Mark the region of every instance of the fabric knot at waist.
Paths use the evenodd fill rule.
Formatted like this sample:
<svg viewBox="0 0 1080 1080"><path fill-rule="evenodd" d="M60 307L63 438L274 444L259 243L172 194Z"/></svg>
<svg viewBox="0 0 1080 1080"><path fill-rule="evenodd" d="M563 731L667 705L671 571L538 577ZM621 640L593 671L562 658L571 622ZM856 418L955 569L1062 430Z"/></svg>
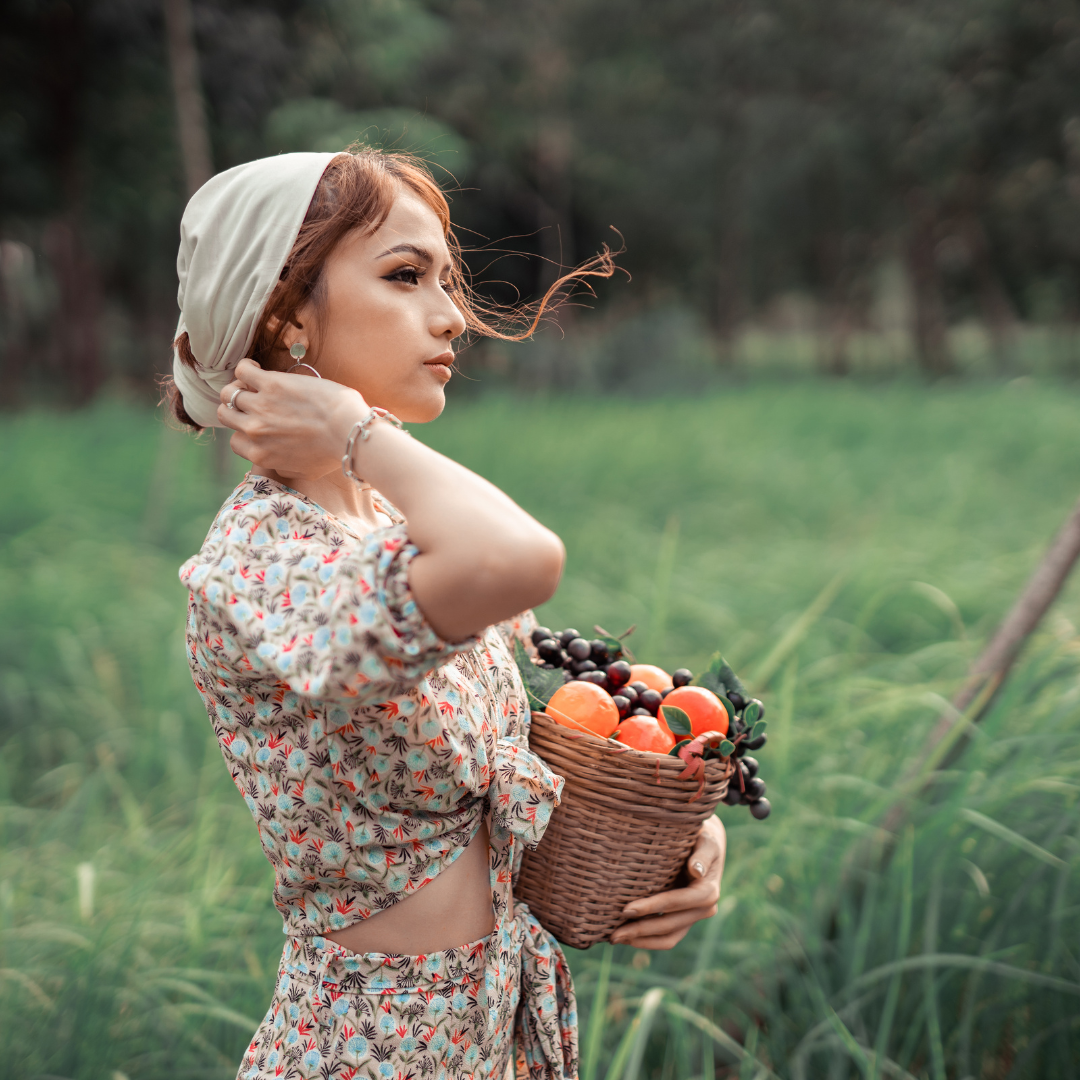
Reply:
<svg viewBox="0 0 1080 1080"><path fill-rule="evenodd" d="M525 1057L531 1080L577 1080L579 1062L576 999L569 967L558 943L539 923L522 901L515 904L515 921L518 926L516 945L521 959L520 1001L516 1023L516 1035Z"/></svg>

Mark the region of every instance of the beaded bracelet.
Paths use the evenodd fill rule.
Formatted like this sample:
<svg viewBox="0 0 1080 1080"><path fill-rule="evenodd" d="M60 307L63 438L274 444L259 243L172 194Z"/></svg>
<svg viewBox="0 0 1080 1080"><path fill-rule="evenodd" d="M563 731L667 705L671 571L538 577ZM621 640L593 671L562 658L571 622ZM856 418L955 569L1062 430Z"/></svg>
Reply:
<svg viewBox="0 0 1080 1080"><path fill-rule="evenodd" d="M351 428L341 466L345 477L360 485L362 489L370 487L366 482L353 471L352 464L354 449L357 438L362 442L367 440L370 434L370 425L377 420L384 420L390 422L400 430L404 430L402 423L398 418L384 409L376 407L372 407L369 413L363 418L355 423Z"/></svg>

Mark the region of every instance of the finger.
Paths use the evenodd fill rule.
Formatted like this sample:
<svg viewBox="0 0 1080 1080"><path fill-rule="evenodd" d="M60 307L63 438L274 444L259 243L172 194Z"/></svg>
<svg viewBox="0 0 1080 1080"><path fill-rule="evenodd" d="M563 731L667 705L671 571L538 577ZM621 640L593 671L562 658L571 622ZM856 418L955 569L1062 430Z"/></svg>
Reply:
<svg viewBox="0 0 1080 1080"><path fill-rule="evenodd" d="M688 872L691 877L699 880L705 878L714 868L721 856L721 848L716 836L710 831L703 828L700 832L694 848L687 862Z"/></svg>
<svg viewBox="0 0 1080 1080"><path fill-rule="evenodd" d="M654 921L638 926L621 928L623 933L618 937L612 936L613 943L627 945L634 948L669 948L683 939L697 920L669 922ZM625 932L632 929L631 933Z"/></svg>
<svg viewBox="0 0 1080 1080"><path fill-rule="evenodd" d="M687 928L681 931L664 936L636 939L624 943L636 949L660 951L672 949L682 941L689 929Z"/></svg>
<svg viewBox="0 0 1080 1080"><path fill-rule="evenodd" d="M611 939L613 943L633 943L636 939L667 935L680 930L684 932L696 922L706 918L711 918L717 911L717 904L708 904L695 908L687 909L645 919L619 927L613 934Z"/></svg>
<svg viewBox="0 0 1080 1080"><path fill-rule="evenodd" d="M242 432L236 431L230 438L230 446L234 454L250 462L255 463L256 446L252 440Z"/></svg>
<svg viewBox="0 0 1080 1080"><path fill-rule="evenodd" d="M256 389L260 388L265 385L267 372L256 362L249 358L242 358L234 370L234 378Z"/></svg>
<svg viewBox="0 0 1080 1080"><path fill-rule="evenodd" d="M718 899L726 846L726 834L719 819L714 817L703 824L687 864L691 885L685 888L667 891L633 901L624 908L624 914L631 919L660 912L712 903Z"/></svg>
<svg viewBox="0 0 1080 1080"><path fill-rule="evenodd" d="M239 430L242 426L244 422L243 417L245 415L235 408L229 409L226 403L221 403L217 409L217 416L220 425L235 430Z"/></svg>
<svg viewBox="0 0 1080 1080"><path fill-rule="evenodd" d="M219 395L220 403L231 412L242 411L242 394L254 395L256 393L239 382L232 382L222 389Z"/></svg>
<svg viewBox="0 0 1080 1080"><path fill-rule="evenodd" d="M248 407L235 407L230 409L227 404L220 404L216 412L221 425L237 431L243 431L250 435L256 434L256 426L261 422L255 410L249 407L255 405L255 395L252 391L252 398L247 402ZM245 398L241 397L237 399L238 406L243 406Z"/></svg>
<svg viewBox="0 0 1080 1080"><path fill-rule="evenodd" d="M715 902L719 896L719 884L714 877L706 877L683 888L671 890L633 901L624 908L623 915L634 919L667 912L701 907Z"/></svg>

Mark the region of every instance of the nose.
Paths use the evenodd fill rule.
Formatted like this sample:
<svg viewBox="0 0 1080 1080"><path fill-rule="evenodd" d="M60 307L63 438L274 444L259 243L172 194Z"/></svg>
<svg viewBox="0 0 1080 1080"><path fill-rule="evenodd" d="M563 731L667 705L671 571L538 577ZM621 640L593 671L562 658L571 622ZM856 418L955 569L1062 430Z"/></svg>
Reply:
<svg viewBox="0 0 1080 1080"><path fill-rule="evenodd" d="M440 286L438 290L439 301L432 318L431 329L433 336L440 337L446 337L451 341L463 334L466 328L466 319L452 297Z"/></svg>

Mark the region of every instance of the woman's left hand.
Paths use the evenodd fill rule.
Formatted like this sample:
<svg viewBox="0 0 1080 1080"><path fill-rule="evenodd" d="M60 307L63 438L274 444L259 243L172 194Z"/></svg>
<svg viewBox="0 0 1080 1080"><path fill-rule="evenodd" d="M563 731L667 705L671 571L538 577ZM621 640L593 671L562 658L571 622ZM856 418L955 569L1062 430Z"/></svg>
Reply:
<svg viewBox="0 0 1080 1080"><path fill-rule="evenodd" d="M691 882L688 886L660 893L633 902L624 909L624 915L634 920L618 928L610 938L613 944L627 944L639 949L664 950L674 947L687 933L693 923L716 915L726 852L726 833L719 817L713 816L702 825L696 845L688 860L687 869Z"/></svg>

